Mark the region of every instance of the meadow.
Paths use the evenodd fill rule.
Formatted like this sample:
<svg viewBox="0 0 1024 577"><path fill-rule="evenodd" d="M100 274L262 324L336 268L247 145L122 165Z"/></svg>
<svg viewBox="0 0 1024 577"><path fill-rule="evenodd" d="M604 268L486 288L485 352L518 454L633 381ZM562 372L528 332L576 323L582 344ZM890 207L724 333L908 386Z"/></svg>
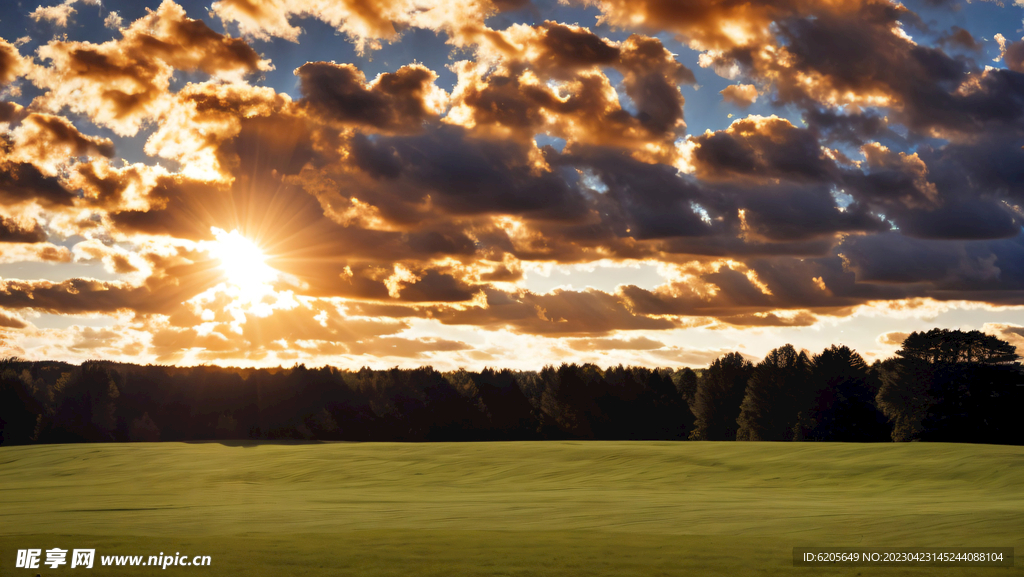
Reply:
<svg viewBox="0 0 1024 577"><path fill-rule="evenodd" d="M925 575L1024 575L1020 559L1014 568L878 568L792 567L793 546L1003 546L1024 554L1024 447L935 443L549 442L491 443L255 443L245 442L93 444L0 447L0 575L125 575L308 576L330 575L387 576ZM97 548L97 568L15 569L17 548ZM176 554L212 556L211 567L99 567L99 556Z"/></svg>

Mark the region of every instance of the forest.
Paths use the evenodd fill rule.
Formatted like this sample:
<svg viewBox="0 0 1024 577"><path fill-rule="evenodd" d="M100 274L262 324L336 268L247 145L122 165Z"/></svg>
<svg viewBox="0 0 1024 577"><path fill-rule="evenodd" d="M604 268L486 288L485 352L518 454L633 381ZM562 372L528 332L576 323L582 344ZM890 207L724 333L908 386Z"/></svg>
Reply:
<svg viewBox="0 0 1024 577"><path fill-rule="evenodd" d="M432 368L348 371L332 367L256 369L246 368L149 366L92 361L77 365L48 361L0 360L0 445L90 442L239 440L470 441L566 439L638 440L739 440L872 442L931 441L1024 445L1024 430L1019 420L1024 401L1024 380L1014 345L978 331L937 329L910 334L894 357L868 365L860 355L846 346L831 346L816 354L781 345L755 364L739 353L724 354L704 369L623 367L600 368L592 364L548 366L538 371L495 370L438 372Z"/></svg>

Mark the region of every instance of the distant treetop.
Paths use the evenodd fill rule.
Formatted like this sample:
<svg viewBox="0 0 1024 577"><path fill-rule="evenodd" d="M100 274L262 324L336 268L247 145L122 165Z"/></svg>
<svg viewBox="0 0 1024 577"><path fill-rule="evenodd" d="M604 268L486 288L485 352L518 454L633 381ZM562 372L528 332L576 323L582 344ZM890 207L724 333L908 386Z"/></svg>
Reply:
<svg viewBox="0 0 1024 577"><path fill-rule="evenodd" d="M1016 347L1002 340L977 330L966 331L935 328L926 332L913 332L904 341L901 348L896 354L903 358L923 360L932 363L965 363L1006 364L1018 362Z"/></svg>

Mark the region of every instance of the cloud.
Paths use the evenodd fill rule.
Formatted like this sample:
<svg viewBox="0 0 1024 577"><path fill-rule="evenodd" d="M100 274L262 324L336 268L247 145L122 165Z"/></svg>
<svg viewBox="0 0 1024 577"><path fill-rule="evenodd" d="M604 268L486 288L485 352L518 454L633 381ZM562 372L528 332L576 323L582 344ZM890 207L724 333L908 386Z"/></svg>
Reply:
<svg viewBox="0 0 1024 577"><path fill-rule="evenodd" d="M993 335L1003 340L1016 347L1018 355L1024 350L1024 326L1008 323L985 323L982 328L982 332Z"/></svg>
<svg viewBox="0 0 1024 577"><path fill-rule="evenodd" d="M144 262L151 274L140 282L98 280L89 278L73 278L62 281L0 279L0 307L11 309L32 309L36 311L57 314L111 313L125 311L146 314L169 313L184 302L210 287L223 277L206 255L180 248L168 250L163 248L141 254L140 262ZM24 257L14 258L13 262L29 260L70 261L71 254L63 247L40 243L21 246ZM93 242L90 247L82 247L83 254L110 260L112 269L136 267L123 252L100 248ZM13 246L5 248L5 256L17 254Z"/></svg>
<svg viewBox="0 0 1024 577"><path fill-rule="evenodd" d="M421 65L409 65L401 67L394 73L384 73L368 84L362 71L353 65L317 62L305 64L295 70L304 98L301 103L326 120L392 132L415 131L423 122L437 117L443 110L448 95L434 84L437 74Z"/></svg>
<svg viewBox="0 0 1024 577"><path fill-rule="evenodd" d="M807 129L796 128L790 121L774 116L769 117L753 116L733 121L726 130L706 133L689 139L693 146L693 163L697 175L706 180L748 178L763 182L773 179L810 182L828 182L835 179L836 168L833 162L826 154L814 133Z"/></svg>
<svg viewBox="0 0 1024 577"><path fill-rule="evenodd" d="M1024 287L1024 82L1020 43L998 37L1002 67L980 65L976 28L936 29L905 6L881 0L712 2L594 0L558 8L509 1L220 0L210 10L236 37L215 30L168 0L131 23L109 12L105 41L62 36L44 40L31 59L20 55L17 44L0 40L0 187L2 263L60 262L53 280L3 278L0 305L20 319L37 314L118 316L117 328L43 332L34 354L119 356L118 346L167 362L275 363L307 359L371 362L372 357L457 363L536 349L544 356L592 359L609 350L641 362L704 363L722 351L682 346L691 326L725 335L795 331L893 302L1018 304ZM609 289L530 291L533 269L625 261L657 264L664 282L639 280L622 268ZM211 226L243 235L260 247L278 278L247 292L232 284L220 265ZM301 27L315 19L346 35L363 57L336 64ZM731 79L721 93L697 91L694 65ZM756 104L768 112L731 121L692 116ZM593 28L546 19L581 14L580 5L596 7L601 21ZM436 45L419 54L425 30L451 49L448 75ZM295 71L290 82L273 73L271 58ZM315 43L283 51L273 39ZM687 135L687 124L725 128ZM671 36L688 48L673 55ZM288 54L315 55L304 64Z"/></svg>
<svg viewBox="0 0 1024 577"><path fill-rule="evenodd" d="M708 365L718 358L733 351L724 349L711 350L683 347L674 346L663 349L649 352L656 358L675 364L677 363L685 366L695 366Z"/></svg>
<svg viewBox="0 0 1024 577"><path fill-rule="evenodd" d="M676 328L676 323L670 320L634 314L627 308L620 297L592 289L585 291L573 291L557 290L541 295L525 291L514 293L503 292L492 289L485 289L486 307L476 306L459 309L448 308L436 311L432 316L443 323L453 325L471 325L493 329L509 327L520 333L553 336L602 336L614 331L625 330L662 330Z"/></svg>
<svg viewBox="0 0 1024 577"><path fill-rule="evenodd" d="M0 255L0 263L37 262L57 263L71 261L71 253L67 248L44 242L26 243L11 242L6 244L3 251Z"/></svg>
<svg viewBox="0 0 1024 577"><path fill-rule="evenodd" d="M28 67L26 61L20 54L16 46L0 38L0 87L11 82L26 71Z"/></svg>
<svg viewBox="0 0 1024 577"><path fill-rule="evenodd" d="M115 30L120 30L123 26L123 19L117 11L112 11L104 18L104 27Z"/></svg>
<svg viewBox="0 0 1024 577"><path fill-rule="evenodd" d="M731 85L720 91L725 101L742 108L746 108L756 102L758 97L758 92L756 86L749 84L738 84Z"/></svg>
<svg viewBox="0 0 1024 577"><path fill-rule="evenodd" d="M938 41L940 45L952 47L957 47L968 50L980 50L982 46L977 42L972 34L966 29L956 26L952 26L949 31L941 36Z"/></svg>
<svg viewBox="0 0 1024 577"><path fill-rule="evenodd" d="M48 176L56 176L59 168L67 163L69 157L79 157L92 155L109 157L114 155L113 143L108 139L85 136L66 118L47 114L31 113L24 118L18 127L11 131L11 143L14 147L8 155L9 159L32 164Z"/></svg>
<svg viewBox="0 0 1024 577"><path fill-rule="evenodd" d="M901 346L903 342L910 334L906 332L888 332L879 335L876 339L877 344L887 345Z"/></svg>
<svg viewBox="0 0 1024 577"><path fill-rule="evenodd" d="M514 25L503 31L493 31L480 37L477 61L461 61L454 66L460 80L452 93L452 107L445 120L495 137L531 140L539 132L565 139L571 147L576 143L622 147L632 150L634 155L647 161L662 161L675 156L674 140L686 130L683 112L684 99L677 85L695 83L692 71L680 64L658 39L635 34L620 42L611 42L594 34L586 28L548 21L538 26ZM623 109L617 91L601 68L607 66L621 72L624 95L636 109L635 115Z"/></svg>
<svg viewBox="0 0 1024 577"><path fill-rule="evenodd" d="M189 354L202 354L209 358L263 359L273 351L297 350L312 355L373 354L373 350L403 352L410 356L433 350L461 350L448 341L433 342L429 339L410 340L389 337L410 327L402 321L347 317L340 312L337 304L325 300L307 299L275 309L266 314L255 311L239 311L243 322L238 322L224 307L230 305L230 298L223 293L217 293L212 300L192 301L193 307L184 307L165 319L151 318L146 328L153 333L151 352L166 360L180 359ZM360 353L352 352L357 349L365 351Z"/></svg>
<svg viewBox="0 0 1024 577"><path fill-rule="evenodd" d="M859 283L928 283L932 286L918 295L951 298L969 298L969 292L981 291L985 298L992 298L990 291L1003 290L1014 291L1024 287L1024 271L1014 260L1024 255L1024 238L1020 235L1012 239L985 241L948 241L939 243L915 239L893 232L885 234L847 238L839 249L848 268L855 273ZM1005 296L1012 300L1011 292Z"/></svg>
<svg viewBox="0 0 1024 577"><path fill-rule="evenodd" d="M681 4L667 0L649 0L639 4L622 0L583 0L582 4L595 5L602 13L600 20L617 26L669 31L681 35L691 48L702 51L700 63L731 79L742 75L774 86L773 101L794 104L805 110L842 107L883 107L914 131L924 135L953 137L1021 120L1020 105L1006 106L1007 101L1017 101L1016 78L1002 70L979 70L967 60L949 56L939 48L916 43L903 27L926 28L920 17L905 6L879 0L848 0L826 3L799 0L741 3L722 2ZM967 40L962 34L954 36L962 43Z"/></svg>
<svg viewBox="0 0 1024 577"><path fill-rule="evenodd" d="M461 342L437 338L427 338L409 339L393 337L376 339L351 344L348 348L349 354L358 355L367 355L375 357L399 357L424 358L423 353L432 352L447 352L468 350L473 347Z"/></svg>
<svg viewBox="0 0 1024 577"><path fill-rule="evenodd" d="M144 123L153 121L165 111L170 101L170 80L174 70L198 71L225 79L236 79L248 74L273 68L268 61L263 59L245 42L216 33L201 21L188 18L183 8L170 0L164 0L160 7L121 30L122 38L98 44L55 39L38 49L39 58L50 63L45 66L35 66L27 75L45 93L36 99L36 105L54 113L66 107L123 136L134 135Z"/></svg>
<svg viewBox="0 0 1024 577"><path fill-rule="evenodd" d="M32 222L28 224L4 217L0 215L0 243L36 243L43 242L47 239L47 235L38 222Z"/></svg>
<svg viewBox="0 0 1024 577"><path fill-rule="evenodd" d="M244 120L272 117L279 113L286 114L291 110L291 99L267 87L257 87L237 82L227 83L211 81L200 83L190 83L180 90L168 104L162 123L147 140L144 149L146 153L176 161L182 166L181 175L201 181L230 182L234 179L233 170L239 162L232 140L240 134Z"/></svg>
<svg viewBox="0 0 1024 577"><path fill-rule="evenodd" d="M16 329L22 329L28 327L29 325L16 315L12 315L0 310L0 327Z"/></svg>
<svg viewBox="0 0 1024 577"><path fill-rule="evenodd" d="M71 0L61 4L47 7L39 6L32 12L28 15L37 22L45 21L49 22L54 26L60 28L67 28L69 18L77 12L71 5L75 0Z"/></svg>
<svg viewBox="0 0 1024 577"><path fill-rule="evenodd" d="M620 350L631 350L644 351L658 349L665 347L664 343L640 336L630 339L605 338L601 339L587 339L571 340L567 342L568 346L573 349L579 351Z"/></svg>
<svg viewBox="0 0 1024 577"><path fill-rule="evenodd" d="M424 2L371 0L344 0L337 2L325 0L272 0L261 2L250 0L219 0L210 5L212 12L224 22L235 22L243 35L262 40L278 37L297 43L303 29L291 23L292 18L312 17L326 23L352 40L359 53L380 48L382 41L392 42L398 40L401 29L411 26L446 32L453 36L470 38L485 31L484 18L497 10L490 1L461 0L456 2L428 1Z"/></svg>
<svg viewBox="0 0 1024 577"><path fill-rule="evenodd" d="M0 200L8 208L33 202L47 208L69 207L72 203L72 196L61 184L57 178L45 175L34 164L14 161L0 153Z"/></svg>
<svg viewBox="0 0 1024 577"><path fill-rule="evenodd" d="M996 34L995 38L998 42L1000 50L999 56L996 61L1003 60L1007 68L1016 72L1024 72L1024 38L1020 41L1007 43L1006 39L1000 34Z"/></svg>

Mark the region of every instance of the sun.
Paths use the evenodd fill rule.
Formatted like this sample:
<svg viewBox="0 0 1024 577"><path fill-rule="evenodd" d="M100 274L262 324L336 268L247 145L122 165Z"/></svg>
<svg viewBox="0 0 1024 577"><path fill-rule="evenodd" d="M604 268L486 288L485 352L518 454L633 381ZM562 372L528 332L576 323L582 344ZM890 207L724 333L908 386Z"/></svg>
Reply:
<svg viewBox="0 0 1024 577"><path fill-rule="evenodd" d="M212 255L221 261L221 266L229 283L234 285L243 290L250 289L275 281L279 273L265 263L267 257L257 245L236 230L228 232L216 227L211 227L211 231L217 240L212 243L210 248Z"/></svg>

